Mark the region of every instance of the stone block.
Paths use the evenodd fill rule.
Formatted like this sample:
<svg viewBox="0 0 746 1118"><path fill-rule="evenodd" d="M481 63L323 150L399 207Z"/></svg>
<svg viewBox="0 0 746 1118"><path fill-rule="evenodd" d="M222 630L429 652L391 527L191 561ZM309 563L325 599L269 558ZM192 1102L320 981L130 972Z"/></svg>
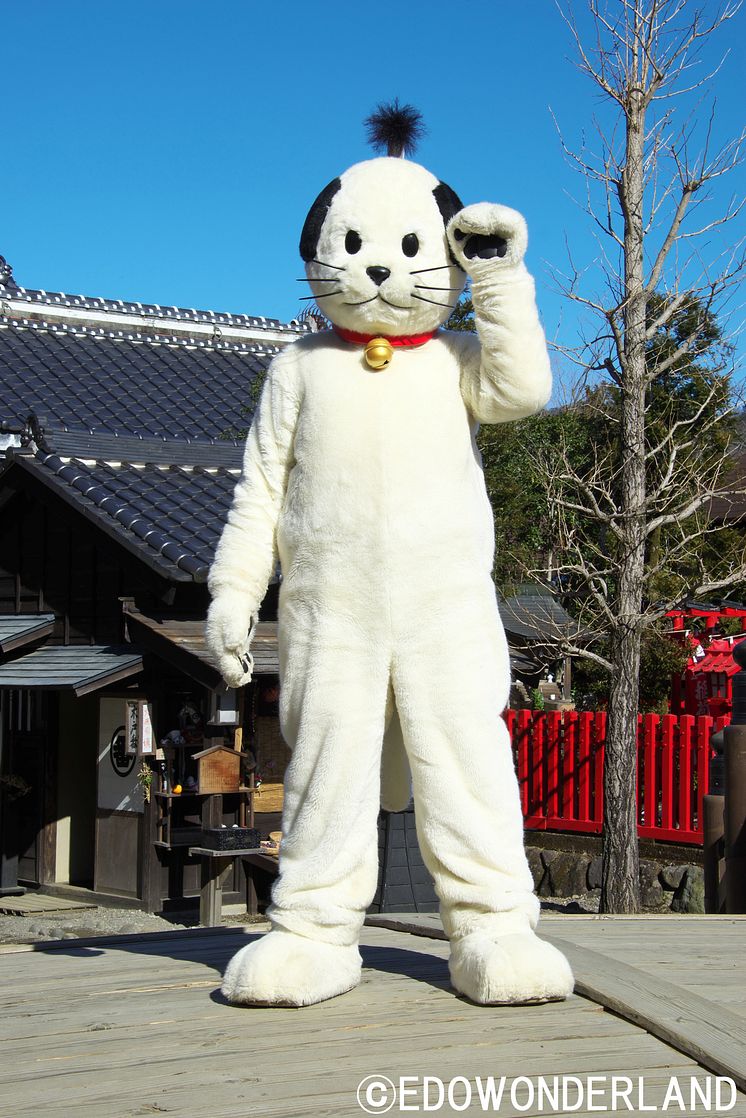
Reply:
<svg viewBox="0 0 746 1118"><path fill-rule="evenodd" d="M598 856L592 859L589 863L587 873L587 886L589 890L593 890L600 889L602 884L602 858Z"/></svg>
<svg viewBox="0 0 746 1118"><path fill-rule="evenodd" d="M587 888L587 878L588 856L582 853L558 852L559 856L551 862L548 871L550 882L551 896L564 897L581 895L585 893Z"/></svg>
<svg viewBox="0 0 746 1118"><path fill-rule="evenodd" d="M654 884L641 888L641 904L643 908L648 911L662 911L669 908L670 895L666 893L657 881Z"/></svg>
<svg viewBox="0 0 746 1118"><path fill-rule="evenodd" d="M671 911L690 914L704 914L705 910L704 895L704 877L703 870L699 867L687 866L681 882L671 903Z"/></svg>
<svg viewBox="0 0 746 1118"><path fill-rule="evenodd" d="M527 847L526 850L527 861L533 877L534 887L537 892L540 891L542 882L546 872L541 855L541 849L534 847Z"/></svg>
<svg viewBox="0 0 746 1118"><path fill-rule="evenodd" d="M541 856L542 862L546 870L550 868L551 864L559 858L561 852L556 850L548 849L541 849Z"/></svg>
<svg viewBox="0 0 746 1118"><path fill-rule="evenodd" d="M643 892L659 884L659 876L662 868L659 863L645 859L640 861L640 887Z"/></svg>
<svg viewBox="0 0 746 1118"><path fill-rule="evenodd" d="M672 891L676 891L680 886L686 870L686 865L665 865L661 870L659 877L660 883L665 890Z"/></svg>

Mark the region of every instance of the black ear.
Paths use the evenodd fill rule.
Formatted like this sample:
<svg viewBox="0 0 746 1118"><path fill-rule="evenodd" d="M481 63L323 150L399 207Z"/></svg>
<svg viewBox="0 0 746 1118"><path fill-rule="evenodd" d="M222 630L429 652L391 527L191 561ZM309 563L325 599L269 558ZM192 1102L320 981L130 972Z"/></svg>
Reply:
<svg viewBox="0 0 746 1118"><path fill-rule="evenodd" d="M433 191L434 196L445 225L447 225L451 218L463 208L463 204L458 196L452 188L445 183L441 181Z"/></svg>
<svg viewBox="0 0 746 1118"><path fill-rule="evenodd" d="M299 248L300 254L304 262L309 262L316 256L319 237L325 218L335 194L339 191L342 182L338 176L324 188L314 202L306 218L301 235Z"/></svg>
<svg viewBox="0 0 746 1118"><path fill-rule="evenodd" d="M453 216L463 208L463 204L458 196L452 188L442 181L432 191L446 227ZM449 247L448 252L451 263L458 268L463 271L462 267L455 258Z"/></svg>

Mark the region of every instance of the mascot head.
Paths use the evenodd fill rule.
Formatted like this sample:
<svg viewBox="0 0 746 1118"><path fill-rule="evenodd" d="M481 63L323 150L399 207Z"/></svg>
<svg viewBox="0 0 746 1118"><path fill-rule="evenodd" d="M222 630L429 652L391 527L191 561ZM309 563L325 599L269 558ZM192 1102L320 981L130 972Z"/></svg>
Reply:
<svg viewBox="0 0 746 1118"><path fill-rule="evenodd" d="M389 155L353 165L323 189L308 213L301 236L300 251L314 298L334 325L360 334L409 335L430 332L446 321L462 293L466 276L450 254L445 225L463 206L455 192L425 168L402 157L412 151L423 130L419 114L411 106L381 106L366 122L373 147L386 149Z"/></svg>

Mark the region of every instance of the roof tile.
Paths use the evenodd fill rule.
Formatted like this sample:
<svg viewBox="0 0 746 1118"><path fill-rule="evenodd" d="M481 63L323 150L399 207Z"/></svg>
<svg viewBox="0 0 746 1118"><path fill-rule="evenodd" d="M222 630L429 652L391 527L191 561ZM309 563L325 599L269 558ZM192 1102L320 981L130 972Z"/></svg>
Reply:
<svg viewBox="0 0 746 1118"><path fill-rule="evenodd" d="M0 379L4 388L0 405L0 427L20 429L34 410L55 426L168 438L217 439L228 431L248 425L244 409L251 380L267 367L277 347L267 347L259 353L236 347L195 349L182 343L162 344L149 339L135 340L85 336L21 326L0 321Z"/></svg>
<svg viewBox="0 0 746 1118"><path fill-rule="evenodd" d="M177 468L163 470L152 464L142 468L123 463L117 467L107 463L73 460L64 464L56 454L39 452L35 455L17 454L12 457L21 467L32 472L64 499L164 575L182 579L186 576L204 582L228 510L237 478L235 470L219 465L211 475ZM204 482L209 479L209 498Z"/></svg>

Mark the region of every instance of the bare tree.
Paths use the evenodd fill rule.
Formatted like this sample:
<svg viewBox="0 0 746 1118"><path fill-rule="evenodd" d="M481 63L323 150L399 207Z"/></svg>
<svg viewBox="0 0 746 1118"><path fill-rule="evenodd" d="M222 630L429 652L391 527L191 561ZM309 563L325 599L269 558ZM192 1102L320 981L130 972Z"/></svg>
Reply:
<svg viewBox="0 0 746 1118"><path fill-rule="evenodd" d="M715 528L707 514L713 499L735 488L727 478L727 439L717 437L733 406L727 371L728 350L719 345L720 364L698 363L703 382L693 404L665 398L665 381L703 351L703 341L744 273L743 245L714 249L707 243L742 210L743 201L727 201L716 217L702 216L718 181L741 162L744 134L713 152L714 118L701 101L716 71L701 75L703 45L738 12L739 3L699 7L689 0L588 0L592 31L587 37L570 9L561 11L577 49L580 69L594 82L602 101L593 147L563 148L586 182L585 208L595 226L599 248L596 268L583 273L572 264L561 280L566 296L583 306L595 325L568 355L578 364L591 387L585 406L594 409L609 435L595 442L590 460L581 465L561 447L546 460L547 485L554 515L555 569L576 587L580 627L600 640L574 649L602 664L610 672L604 791L602 910L624 913L639 910L639 869L635 802L637 721L641 643L644 630L658 620L682 592L710 593L746 578L746 553L717 558L717 549L699 545ZM685 310L688 320L671 345L673 323ZM599 292L587 289L595 273ZM691 571L693 554L700 569Z"/></svg>

